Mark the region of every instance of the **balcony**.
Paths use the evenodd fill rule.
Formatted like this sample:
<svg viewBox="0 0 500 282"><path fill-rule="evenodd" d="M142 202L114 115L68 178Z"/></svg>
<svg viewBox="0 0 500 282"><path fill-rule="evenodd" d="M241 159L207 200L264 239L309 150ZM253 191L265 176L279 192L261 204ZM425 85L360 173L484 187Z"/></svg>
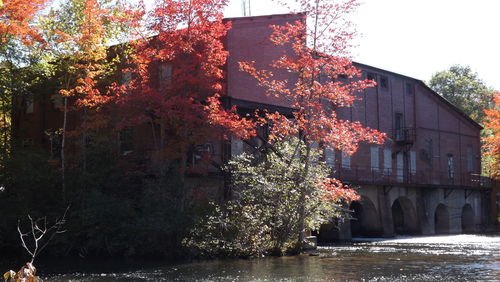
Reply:
<svg viewBox="0 0 500 282"><path fill-rule="evenodd" d="M427 170L419 171L399 170L394 168L390 170L386 170L377 168L358 166L352 166L350 169L339 166L333 168L335 171L333 175L336 178L348 183L356 185L397 185L427 187L436 187L472 189L484 190L492 187L491 179L482 175L467 173L460 174L456 173L451 179L447 171Z"/></svg>
<svg viewBox="0 0 500 282"><path fill-rule="evenodd" d="M409 144L413 144L415 140L416 136L416 133L415 128L406 127L404 128L398 128L393 130L393 139L397 144L402 145Z"/></svg>

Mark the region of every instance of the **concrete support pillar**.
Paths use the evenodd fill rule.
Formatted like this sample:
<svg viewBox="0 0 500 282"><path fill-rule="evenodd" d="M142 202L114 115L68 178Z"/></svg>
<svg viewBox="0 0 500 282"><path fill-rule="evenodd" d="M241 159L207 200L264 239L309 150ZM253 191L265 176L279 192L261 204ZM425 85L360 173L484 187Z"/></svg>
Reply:
<svg viewBox="0 0 500 282"><path fill-rule="evenodd" d="M377 193L379 211L380 221L382 228L382 237L394 237L394 229L392 217L392 213L390 200L385 190L384 192L384 187L379 187ZM388 189L390 188L385 188Z"/></svg>
<svg viewBox="0 0 500 282"><path fill-rule="evenodd" d="M420 194L417 198L420 208L420 212L419 212L421 227L422 235L430 235L434 234L434 210L435 206L432 200L433 193L431 189L423 189L418 193Z"/></svg>

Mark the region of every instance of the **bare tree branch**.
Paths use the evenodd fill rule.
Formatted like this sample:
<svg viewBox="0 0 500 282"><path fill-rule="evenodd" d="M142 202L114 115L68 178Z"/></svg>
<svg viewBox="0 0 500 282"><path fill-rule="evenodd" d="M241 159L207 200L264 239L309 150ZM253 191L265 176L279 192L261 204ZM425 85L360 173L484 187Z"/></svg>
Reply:
<svg viewBox="0 0 500 282"><path fill-rule="evenodd" d="M25 233L21 232L20 221L19 219L17 228L21 241L23 248L31 255L31 259L30 263L33 263L36 257L49 243L55 236L56 234L60 234L66 232L63 228L66 221L66 216L70 206L69 204L62 217L56 219L53 225L49 227L47 225L47 217L39 218L35 220L28 214L28 218L30 222L31 231ZM27 239L31 240L34 247L30 248L27 243ZM44 241L41 240L48 234L48 239ZM41 225L44 228L40 228Z"/></svg>

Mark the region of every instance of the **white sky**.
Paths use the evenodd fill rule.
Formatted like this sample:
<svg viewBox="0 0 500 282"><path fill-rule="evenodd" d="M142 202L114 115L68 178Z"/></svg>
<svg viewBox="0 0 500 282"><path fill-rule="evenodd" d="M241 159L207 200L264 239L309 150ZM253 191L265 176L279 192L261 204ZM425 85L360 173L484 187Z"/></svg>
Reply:
<svg viewBox="0 0 500 282"><path fill-rule="evenodd" d="M428 81L435 72L447 69L453 64L469 65L487 85L500 91L500 0L362 0L363 3L351 20L356 24L360 36L357 41L358 46L352 53L355 61L406 75L423 80ZM274 5L268 0L251 0L251 11L253 16L282 13L287 12ZM231 0L224 16L229 17L242 16L242 0Z"/></svg>

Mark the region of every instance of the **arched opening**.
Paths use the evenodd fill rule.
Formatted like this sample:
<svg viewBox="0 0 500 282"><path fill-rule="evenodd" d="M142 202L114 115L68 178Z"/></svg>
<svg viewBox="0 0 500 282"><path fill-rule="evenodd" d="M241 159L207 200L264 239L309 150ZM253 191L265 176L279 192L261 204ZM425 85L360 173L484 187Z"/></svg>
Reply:
<svg viewBox="0 0 500 282"><path fill-rule="evenodd" d="M363 198L359 201L355 201L351 203L350 208L352 212L352 218L350 222L351 232L352 237L380 237L382 233L381 230L382 230L379 219L377 211L373 203L367 198Z"/></svg>
<svg viewBox="0 0 500 282"><path fill-rule="evenodd" d="M474 233L475 231L474 216L474 212L470 204L465 204L462 210L461 222L462 228L462 232L465 233Z"/></svg>
<svg viewBox="0 0 500 282"><path fill-rule="evenodd" d="M448 234L449 232L449 213L446 205L442 204L439 204L436 209L435 212L434 220L435 226L435 234Z"/></svg>
<svg viewBox="0 0 500 282"><path fill-rule="evenodd" d="M394 228L394 233L401 235L413 235L418 233L418 225L416 213L415 209L412 203L408 198L404 197L400 197L395 200L392 206L392 216Z"/></svg>

